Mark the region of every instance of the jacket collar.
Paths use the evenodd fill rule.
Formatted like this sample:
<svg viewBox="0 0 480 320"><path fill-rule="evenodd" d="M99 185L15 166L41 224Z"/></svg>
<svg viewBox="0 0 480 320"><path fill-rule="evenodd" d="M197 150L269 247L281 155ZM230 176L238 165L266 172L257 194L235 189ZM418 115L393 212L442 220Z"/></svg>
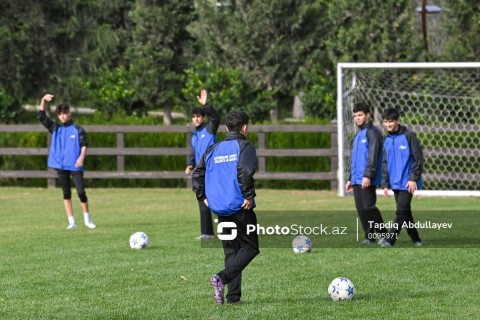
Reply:
<svg viewBox="0 0 480 320"><path fill-rule="evenodd" d="M399 125L399 127L397 131L393 132L388 132L389 135L399 135L404 133L406 129L406 127L401 125Z"/></svg>
<svg viewBox="0 0 480 320"><path fill-rule="evenodd" d="M246 137L243 135L237 132L235 132L231 131L233 132L228 132L225 138L225 140L232 140L241 139L246 140Z"/></svg>

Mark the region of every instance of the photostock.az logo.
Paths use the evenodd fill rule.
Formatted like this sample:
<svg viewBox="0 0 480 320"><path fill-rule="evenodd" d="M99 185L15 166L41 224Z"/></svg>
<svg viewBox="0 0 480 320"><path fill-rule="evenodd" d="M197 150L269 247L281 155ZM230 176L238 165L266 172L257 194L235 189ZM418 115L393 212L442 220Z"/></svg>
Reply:
<svg viewBox="0 0 480 320"><path fill-rule="evenodd" d="M220 222L217 227L217 237L221 240L234 240L237 236L237 227L235 223L233 222ZM232 231L229 233L224 234L224 232L222 232L226 229L230 229Z"/></svg>

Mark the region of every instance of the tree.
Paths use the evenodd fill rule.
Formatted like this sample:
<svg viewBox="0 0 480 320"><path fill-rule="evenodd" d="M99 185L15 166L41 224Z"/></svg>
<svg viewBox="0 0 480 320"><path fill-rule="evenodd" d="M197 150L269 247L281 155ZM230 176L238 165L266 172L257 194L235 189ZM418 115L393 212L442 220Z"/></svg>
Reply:
<svg viewBox="0 0 480 320"><path fill-rule="evenodd" d="M480 2L476 0L452 0L445 3L445 7L441 14L446 16L442 19L447 36L444 55L440 58L445 61L477 61L480 54L480 44L479 40L480 28Z"/></svg>
<svg viewBox="0 0 480 320"><path fill-rule="evenodd" d="M217 7L207 0L200 0L197 9L199 13L199 20L192 29L196 36L202 50L202 59L218 63L225 67L238 67L242 72L243 76L252 86L264 91L270 92L281 105L285 100L290 108L294 95L302 86L302 81L300 75L300 68L314 59L321 64L327 55L323 53L322 34L326 34L329 27L325 12L327 8L322 2L309 0L231 1L229 6Z"/></svg>
<svg viewBox="0 0 480 320"><path fill-rule="evenodd" d="M192 107L197 104L196 99L201 89L207 89L209 92L209 100L217 109L223 119L229 111L241 109L248 113L253 122L262 121L268 119L269 111L274 105L274 101L270 93L263 91L255 91L255 88L250 87L248 83L241 78L241 71L237 68L232 68L228 69L221 67L209 62L199 61L193 68L186 70L186 83L182 93L185 102L180 105L182 111L188 115Z"/></svg>
<svg viewBox="0 0 480 320"><path fill-rule="evenodd" d="M339 62L389 62L418 61L422 55L422 44L419 38L414 36L413 18L415 13L412 8L410 0L353 0L349 1L342 1L328 2L328 17L330 30L326 44L332 66Z"/></svg>
<svg viewBox="0 0 480 320"><path fill-rule="evenodd" d="M183 70L189 66L188 49L191 45L191 37L185 28L193 20L193 1L181 0L162 1L156 0L137 0L134 9L128 14L133 24L132 37L132 42L127 51L127 57L130 62L134 76L134 84L136 92L149 108L164 107L164 124L172 124L171 111L184 84Z"/></svg>

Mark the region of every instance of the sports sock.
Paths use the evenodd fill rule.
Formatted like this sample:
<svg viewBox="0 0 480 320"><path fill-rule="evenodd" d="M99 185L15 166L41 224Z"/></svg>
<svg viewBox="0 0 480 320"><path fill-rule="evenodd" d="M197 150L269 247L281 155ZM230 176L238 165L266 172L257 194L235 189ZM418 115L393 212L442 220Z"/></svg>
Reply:
<svg viewBox="0 0 480 320"><path fill-rule="evenodd" d="M69 225L75 225L75 221L74 216L68 216L68 219Z"/></svg>
<svg viewBox="0 0 480 320"><path fill-rule="evenodd" d="M89 212L84 212L84 221L86 225L91 223L90 216Z"/></svg>

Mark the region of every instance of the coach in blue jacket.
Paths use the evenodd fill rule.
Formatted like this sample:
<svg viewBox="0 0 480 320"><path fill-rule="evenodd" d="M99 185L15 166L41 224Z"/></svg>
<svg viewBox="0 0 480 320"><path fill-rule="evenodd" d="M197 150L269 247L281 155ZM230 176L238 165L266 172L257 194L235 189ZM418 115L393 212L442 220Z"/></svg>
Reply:
<svg viewBox="0 0 480 320"><path fill-rule="evenodd" d="M224 286L228 283L227 303L241 303L241 284L242 272L259 252L258 236L256 231L247 231L247 225L257 225L256 215L253 210L255 203L254 175L257 162L256 150L253 144L246 140L249 118L244 111L231 111L226 118L226 126L228 131L225 140L210 147L202 157L192 174L193 188L198 200L203 202L218 216L219 226L228 226L233 228L231 235L219 235L219 238L223 237L222 242L225 258L225 268L210 278L214 290L215 301L219 304L224 304Z"/></svg>
<svg viewBox="0 0 480 320"><path fill-rule="evenodd" d="M354 138L353 144L350 177L345 186L347 192L354 192L355 205L365 234L365 240L361 243L366 244L373 244L377 238L380 244L386 241L382 238L386 235L387 231L384 227L383 219L379 210L376 206L377 197L376 194L376 188L381 185L382 173L382 149L383 139L380 130L374 126L370 120L371 114L370 108L366 103L361 102L354 104L353 113L354 120L359 129ZM380 226L376 230L375 226Z"/></svg>

